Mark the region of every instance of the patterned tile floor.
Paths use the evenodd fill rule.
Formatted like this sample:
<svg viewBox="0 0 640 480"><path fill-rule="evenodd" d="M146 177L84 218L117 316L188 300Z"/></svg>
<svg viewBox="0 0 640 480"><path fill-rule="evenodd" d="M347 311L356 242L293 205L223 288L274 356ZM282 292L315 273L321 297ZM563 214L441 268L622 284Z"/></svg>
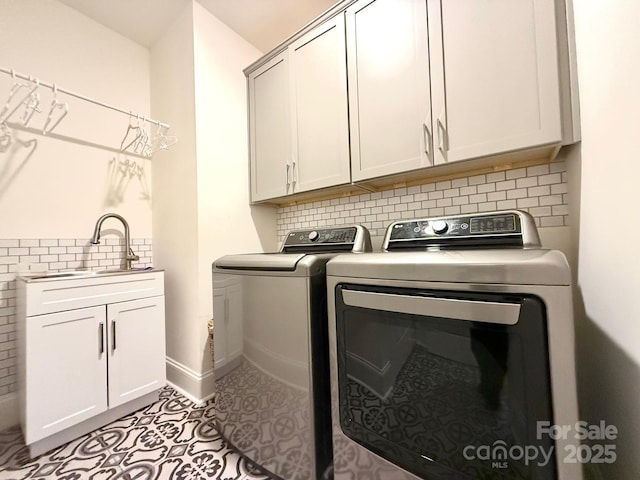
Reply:
<svg viewBox="0 0 640 480"><path fill-rule="evenodd" d="M30 459L19 426L0 433L0 480L268 480L269 476L264 476L230 448L214 428L214 409L211 401L201 405L196 405L167 386L160 393L159 401L149 406L34 459Z"/></svg>

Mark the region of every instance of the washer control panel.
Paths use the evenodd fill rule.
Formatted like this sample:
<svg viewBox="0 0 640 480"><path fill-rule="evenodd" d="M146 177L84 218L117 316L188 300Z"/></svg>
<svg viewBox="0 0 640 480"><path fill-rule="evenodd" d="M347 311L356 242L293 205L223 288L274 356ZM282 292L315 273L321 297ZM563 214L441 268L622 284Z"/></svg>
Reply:
<svg viewBox="0 0 640 480"><path fill-rule="evenodd" d="M342 251L354 251L358 252L367 251L371 251L371 246L370 235L367 229L359 225L352 225L348 226L316 228L293 230L286 234L281 248L281 252L306 252L310 253L317 252Z"/></svg>
<svg viewBox="0 0 640 480"><path fill-rule="evenodd" d="M515 210L479 214L400 221L392 223L387 229L383 245L383 250L431 246L448 247L517 246L539 246L539 241L534 221L528 213Z"/></svg>

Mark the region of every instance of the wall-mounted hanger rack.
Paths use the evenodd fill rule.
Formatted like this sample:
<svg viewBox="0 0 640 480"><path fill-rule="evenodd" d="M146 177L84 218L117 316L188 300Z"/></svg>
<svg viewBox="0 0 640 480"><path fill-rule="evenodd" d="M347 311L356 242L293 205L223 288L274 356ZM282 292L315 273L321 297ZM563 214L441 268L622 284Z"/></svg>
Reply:
<svg viewBox="0 0 640 480"><path fill-rule="evenodd" d="M39 129L28 126L28 122L38 104L31 105L31 111L25 110L26 122L24 117L20 122L7 121L20 105L12 109L7 116L3 109L4 123L11 128L37 134L45 135L51 138L68 141L82 145L94 147L114 152L122 152L127 155L148 159L152 153L160 149L166 149L177 142L177 138L168 136L164 133L170 128L169 124L148 118L97 100L62 88L56 84L43 82L31 76L19 73L13 70L0 67L0 72L10 75L14 80L19 79L34 83L34 88L30 95L39 87L50 88L53 93L53 98L44 127ZM144 133L144 142L138 141L133 145L121 146L116 148L51 132L68 112L68 105L58 100L57 95L60 93L126 115L129 119L129 125L132 118L136 118L137 124L140 128L140 132ZM158 129L155 138L148 138L146 130L141 127L145 124L156 125ZM52 115L55 109L59 111L57 119L53 122ZM13 88L9 98L13 95Z"/></svg>
<svg viewBox="0 0 640 480"><path fill-rule="evenodd" d="M131 117L131 111L122 109L114 106L68 90L63 89L56 85L47 83L40 81L39 86L54 89L54 87L59 93L63 93L70 96L102 107L116 111ZM0 72L25 80L31 81L34 78L2 67L0 67ZM169 129L171 125L145 117L140 115L139 118L145 122Z"/></svg>

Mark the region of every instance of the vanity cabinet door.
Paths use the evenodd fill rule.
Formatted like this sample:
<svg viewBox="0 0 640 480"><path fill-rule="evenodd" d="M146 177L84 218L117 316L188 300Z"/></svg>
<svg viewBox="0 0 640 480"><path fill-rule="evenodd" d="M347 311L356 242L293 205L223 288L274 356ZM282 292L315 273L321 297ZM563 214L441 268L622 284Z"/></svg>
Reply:
<svg viewBox="0 0 640 480"><path fill-rule="evenodd" d="M166 383L165 352L164 296L149 298L107 305L107 316L109 335L109 409L117 406L163 387Z"/></svg>
<svg viewBox="0 0 640 480"><path fill-rule="evenodd" d="M23 408L27 427L24 431L26 443L30 444L79 423L107 410L107 348L105 306L101 306L28 317L25 323L26 350L24 359L26 398Z"/></svg>

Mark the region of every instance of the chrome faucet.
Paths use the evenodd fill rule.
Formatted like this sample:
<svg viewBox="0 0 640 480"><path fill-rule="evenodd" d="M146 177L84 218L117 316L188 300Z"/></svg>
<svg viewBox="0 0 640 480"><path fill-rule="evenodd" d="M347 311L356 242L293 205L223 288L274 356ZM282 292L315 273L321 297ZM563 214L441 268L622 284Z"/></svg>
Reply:
<svg viewBox="0 0 640 480"><path fill-rule="evenodd" d="M131 270L133 261L139 261L139 256L135 254L131 248L130 241L130 232L128 222L121 216L114 213L107 213L100 217L97 221L91 241L92 244L100 244L100 232L102 224L107 218L113 217L121 221L124 227L125 247L125 255L124 260L125 266L125 270Z"/></svg>

